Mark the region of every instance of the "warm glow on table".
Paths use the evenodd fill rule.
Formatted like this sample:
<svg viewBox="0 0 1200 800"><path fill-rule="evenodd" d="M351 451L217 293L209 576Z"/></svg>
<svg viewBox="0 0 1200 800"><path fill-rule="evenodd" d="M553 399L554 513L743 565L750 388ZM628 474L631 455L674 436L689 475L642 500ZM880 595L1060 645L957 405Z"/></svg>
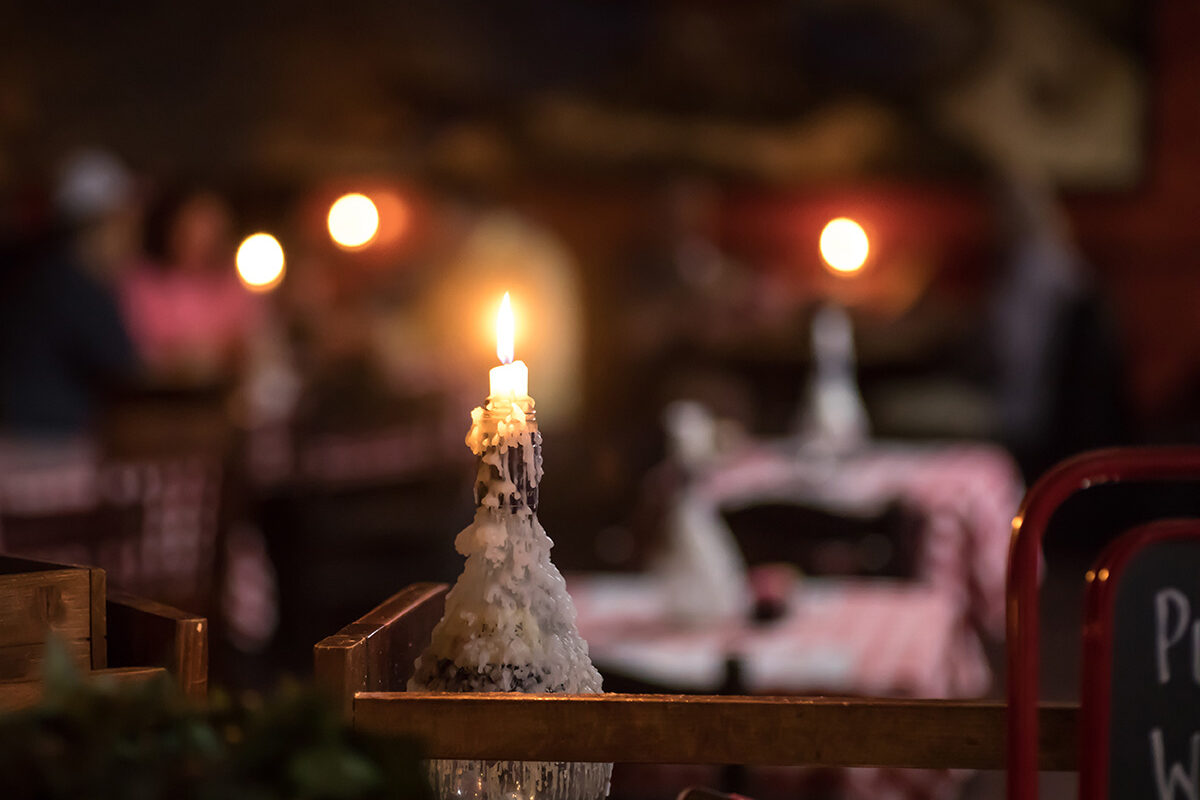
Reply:
<svg viewBox="0 0 1200 800"><path fill-rule="evenodd" d="M334 242L343 248L358 248L369 244L377 235L380 224L379 212L373 201L363 194L353 193L342 196L334 202L329 211L327 222L330 234Z"/></svg>
<svg viewBox="0 0 1200 800"><path fill-rule="evenodd" d="M239 277L245 286L254 291L269 291L281 282L285 268L285 259L283 249L275 237L267 233L256 233L243 240L236 253L236 266Z"/></svg>
<svg viewBox="0 0 1200 800"><path fill-rule="evenodd" d="M514 361L515 319L512 309L509 293L506 291L497 314L496 327L497 355L502 364L490 370L490 398L519 398L528 396L528 369L523 361Z"/></svg>
<svg viewBox="0 0 1200 800"><path fill-rule="evenodd" d="M861 269L865 262L869 253L869 243L867 235L862 226L853 220L844 217L832 220L826 225L821 234L819 243L820 251L827 265L835 274L850 275Z"/></svg>

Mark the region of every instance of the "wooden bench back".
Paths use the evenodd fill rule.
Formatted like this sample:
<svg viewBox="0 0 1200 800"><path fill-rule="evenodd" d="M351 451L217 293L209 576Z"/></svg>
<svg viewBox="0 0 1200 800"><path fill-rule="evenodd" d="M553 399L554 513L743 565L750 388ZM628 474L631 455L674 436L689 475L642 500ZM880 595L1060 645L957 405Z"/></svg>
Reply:
<svg viewBox="0 0 1200 800"><path fill-rule="evenodd" d="M317 683L336 699L348 717L352 717L355 693L381 691L403 692L412 673L415 660L429 640L433 629L442 616L447 585L438 583L416 583L399 592L358 620L318 643L314 649L314 670Z"/></svg>
<svg viewBox="0 0 1200 800"><path fill-rule="evenodd" d="M1004 762L1004 703L853 698L750 697L608 694L590 696L403 692L414 662L444 610L445 584L414 584L314 648L316 679L339 703L356 728L381 733L419 737L430 756L449 758L564 761L587 760L635 763L739 763L750 764L1002 769ZM1048 705L1041 709L1040 763L1043 769L1068 770L1076 768L1076 705Z"/></svg>

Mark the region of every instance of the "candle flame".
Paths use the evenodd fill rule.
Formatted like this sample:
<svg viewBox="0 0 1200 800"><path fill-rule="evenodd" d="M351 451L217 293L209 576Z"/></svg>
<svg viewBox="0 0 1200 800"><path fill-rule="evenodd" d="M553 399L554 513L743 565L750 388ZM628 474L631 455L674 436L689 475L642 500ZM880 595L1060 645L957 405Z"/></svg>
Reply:
<svg viewBox="0 0 1200 800"><path fill-rule="evenodd" d="M509 293L505 291L497 316L496 328L497 342L497 354L501 363L506 364L513 362L514 355L515 321Z"/></svg>

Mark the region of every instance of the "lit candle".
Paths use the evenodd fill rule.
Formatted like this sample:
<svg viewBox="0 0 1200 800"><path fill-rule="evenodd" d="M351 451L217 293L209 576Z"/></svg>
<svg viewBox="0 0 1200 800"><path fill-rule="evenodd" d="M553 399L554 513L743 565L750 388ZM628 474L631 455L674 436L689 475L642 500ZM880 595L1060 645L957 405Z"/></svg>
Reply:
<svg viewBox="0 0 1200 800"><path fill-rule="evenodd" d="M473 409L471 426L465 443L482 461L484 467L476 487L480 501L493 506L504 505L516 510L523 508L527 511L536 509L537 487L541 473L540 445L541 437L537 424L534 400L528 395L528 369L523 361L513 361L515 323L509 294L505 292L497 317L497 354L503 364L490 370L490 393L484 406Z"/></svg>
<svg viewBox="0 0 1200 800"><path fill-rule="evenodd" d="M510 298L505 294L497 322L499 366L490 371L491 393L485 405L473 409L466 443L479 460L476 475L474 521L454 537L455 550L466 558L462 573L445 599L444 613L414 665L409 691L498 692L598 694L603 684L575 624L575 610L561 574L550 559L551 542L536 515L542 471L541 442L533 399L528 396L528 372L524 363L513 360L513 317ZM603 800L607 796L612 764L589 762L531 762L438 760L430 762L429 775L437 797L510 798L514 800Z"/></svg>
<svg viewBox="0 0 1200 800"><path fill-rule="evenodd" d="M528 369L525 363L519 360L514 361L515 321L508 292L505 292L497 317L496 331L497 335L497 354L502 365L490 369L490 401L513 405L518 400L528 399Z"/></svg>

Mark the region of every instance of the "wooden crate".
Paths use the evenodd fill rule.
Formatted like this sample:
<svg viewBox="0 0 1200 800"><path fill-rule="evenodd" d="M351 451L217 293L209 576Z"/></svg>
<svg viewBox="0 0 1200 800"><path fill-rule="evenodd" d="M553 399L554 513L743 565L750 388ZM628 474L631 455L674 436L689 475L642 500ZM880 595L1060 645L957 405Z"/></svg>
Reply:
<svg viewBox="0 0 1200 800"><path fill-rule="evenodd" d="M105 572L99 568L63 565L0 555L0 680L27 679L38 674L44 659L45 643L53 635L64 642L73 661L83 670L100 669L107 666L105 596Z"/></svg>
<svg viewBox="0 0 1200 800"><path fill-rule="evenodd" d="M205 617L177 609L168 605L119 592L109 592L106 603L108 626L108 655L110 667L127 669L165 668L187 696L198 701L206 698L208 680L208 623Z"/></svg>
<svg viewBox="0 0 1200 800"><path fill-rule="evenodd" d="M443 610L445 584L414 584L314 648L317 681L336 698L355 727L379 733L413 735L422 740L429 756L441 758L656 763L749 764L1004 769L1005 705L998 702L880 698L764 697L605 694L586 696L403 692L405 680ZM1077 704L1044 704L1040 709L1039 759L1042 770L1074 770L1077 758Z"/></svg>
<svg viewBox="0 0 1200 800"><path fill-rule="evenodd" d="M119 592L107 593L104 569L58 564L0 555L0 712L30 706L42 696L41 670L47 638L53 634L65 642L76 666L90 678L125 684L150 680L169 674L190 698L202 701L207 695L208 651L208 624L205 617Z"/></svg>

